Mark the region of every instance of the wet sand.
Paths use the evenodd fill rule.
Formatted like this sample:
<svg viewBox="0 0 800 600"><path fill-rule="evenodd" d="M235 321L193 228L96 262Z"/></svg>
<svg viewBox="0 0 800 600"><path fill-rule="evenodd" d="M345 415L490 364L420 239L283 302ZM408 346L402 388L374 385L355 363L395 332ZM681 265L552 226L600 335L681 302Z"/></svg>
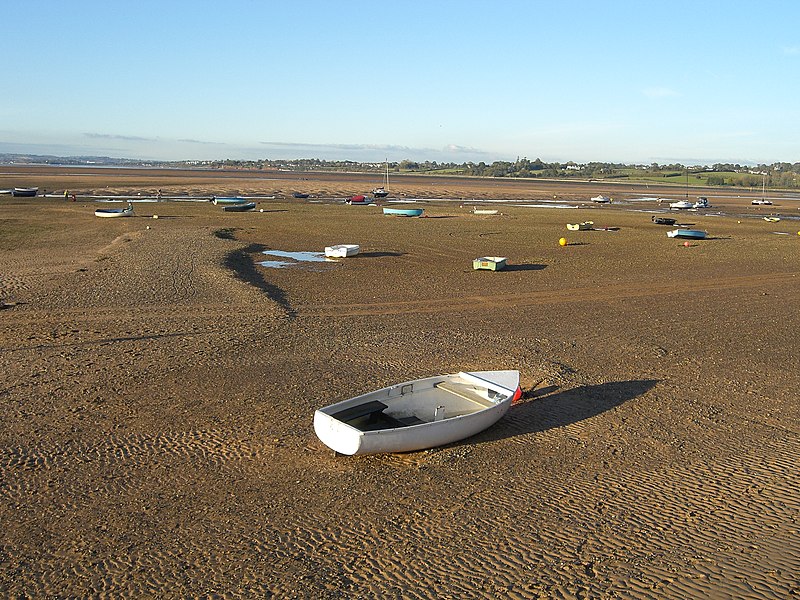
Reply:
<svg viewBox="0 0 800 600"><path fill-rule="evenodd" d="M0 197L0 519L0 588L5 596L102 596L364 598L783 598L800 593L798 365L800 222L765 223L761 214L797 215L800 201L788 197L769 207L752 207L748 194L703 194L730 216L679 215L679 220L709 231L709 239L685 246L649 219L662 206L649 202L560 210L501 205L497 216L470 215L473 199L570 200L601 194L659 196L652 188L465 179L394 178L389 190L401 197L461 199L425 202L426 219L384 218L379 208L293 200L293 190L333 199L367 191L380 183L380 176L3 168L0 188L33 185L83 196L101 194L276 195L258 204L264 212L230 214L209 203L136 203L134 218L96 219L93 202ZM320 406L407 379L463 370L519 368L525 397L493 428L462 442L420 453L337 458L313 435L312 412ZM272 269L259 266L264 250L315 251L336 243L360 243L361 255L338 262ZM510 269L496 273L471 270L472 257L509 256ZM564 224L586 220L611 230L568 232Z"/></svg>

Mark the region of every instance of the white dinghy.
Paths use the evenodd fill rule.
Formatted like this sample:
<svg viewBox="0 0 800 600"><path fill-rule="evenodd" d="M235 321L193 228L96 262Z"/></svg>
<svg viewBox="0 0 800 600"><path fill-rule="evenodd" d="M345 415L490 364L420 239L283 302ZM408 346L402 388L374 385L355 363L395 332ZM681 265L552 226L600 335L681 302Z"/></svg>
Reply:
<svg viewBox="0 0 800 600"><path fill-rule="evenodd" d="M326 257L337 258L342 258L357 255L360 250L360 246L356 244L341 244L327 247L326 246L324 252Z"/></svg>
<svg viewBox="0 0 800 600"><path fill-rule="evenodd" d="M133 205L129 203L126 208L112 208L106 209L100 208L96 209L94 213L96 217L103 217L107 218L120 217L126 217L133 216L134 212Z"/></svg>
<svg viewBox="0 0 800 600"><path fill-rule="evenodd" d="M473 435L493 425L506 413L512 402L521 396L518 370L463 372L409 381L368 393L318 409L314 415L314 430L320 440L336 452L349 455L391 452L408 452L447 444Z"/></svg>

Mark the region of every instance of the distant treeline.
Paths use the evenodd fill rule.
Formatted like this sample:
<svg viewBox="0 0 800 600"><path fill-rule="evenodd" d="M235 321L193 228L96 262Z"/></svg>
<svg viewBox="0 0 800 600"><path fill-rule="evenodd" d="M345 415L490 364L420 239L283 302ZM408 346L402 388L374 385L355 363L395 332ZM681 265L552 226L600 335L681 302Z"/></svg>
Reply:
<svg viewBox="0 0 800 600"><path fill-rule="evenodd" d="M545 162L539 159L520 158L515 161L510 161L452 163L432 161L421 162L406 160L387 163L391 172L439 175L460 175L481 177L605 179L660 183L690 183L694 185L754 187L800 188L800 162L764 164L749 166L731 163L718 163L711 166L686 166L678 163L662 165L655 163L646 165L594 162L585 163L565 162ZM265 160L251 161L227 160L223 161L193 162L191 166L202 166L208 168L243 169L272 169L303 172L308 171L379 172L387 168L385 163L367 163L352 161L330 161L317 159Z"/></svg>
<svg viewBox="0 0 800 600"><path fill-rule="evenodd" d="M661 165L654 162L648 165L598 162L580 163L572 162L545 162L539 159L532 160L522 157L515 161L475 162L460 163L429 161L420 162L408 160L388 162L390 172L438 175L458 175L482 177L583 179L594 180L615 180L654 183L690 183L694 185L751 187L800 188L800 162L791 163L783 162L751 166L729 163L718 163L711 166L688 166L678 163ZM0 164L25 164L129 166L164 168L184 168L297 171L383 172L386 167L384 162L337 161L314 159L270 160L148 161L102 157L65 157L10 154L0 154Z"/></svg>

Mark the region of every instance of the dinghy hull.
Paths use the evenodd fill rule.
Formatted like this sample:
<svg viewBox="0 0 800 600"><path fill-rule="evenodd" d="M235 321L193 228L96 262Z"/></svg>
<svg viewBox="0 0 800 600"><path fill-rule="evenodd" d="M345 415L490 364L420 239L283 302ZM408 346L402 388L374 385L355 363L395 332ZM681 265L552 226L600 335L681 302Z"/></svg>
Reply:
<svg viewBox="0 0 800 600"><path fill-rule="evenodd" d="M470 373L464 372L405 382L355 397L317 410L314 415L314 429L320 440L336 452L348 455L414 451L447 444L473 435L493 425L506 413L513 399L519 396L519 371L483 371Z"/></svg>

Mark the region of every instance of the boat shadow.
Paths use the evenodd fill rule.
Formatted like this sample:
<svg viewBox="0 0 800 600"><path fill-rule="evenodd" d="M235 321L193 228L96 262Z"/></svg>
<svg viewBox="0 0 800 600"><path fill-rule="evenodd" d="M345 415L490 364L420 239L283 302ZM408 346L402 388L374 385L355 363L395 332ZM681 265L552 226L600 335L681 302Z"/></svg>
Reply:
<svg viewBox="0 0 800 600"><path fill-rule="evenodd" d="M536 271L545 269L548 265L540 264L507 264L500 272L527 271Z"/></svg>
<svg viewBox="0 0 800 600"><path fill-rule="evenodd" d="M372 258L391 257L396 257L405 255L403 252L387 252L376 251L372 252L366 252L357 254L354 258L363 257Z"/></svg>
<svg viewBox="0 0 800 600"><path fill-rule="evenodd" d="M642 380L611 382L595 385L585 385L558 392L553 387L525 393L521 401L511 406L507 414L494 426L474 436L454 445L465 444L473 444L512 438L528 434L541 432L574 424L597 416L645 393L654 387L659 380L646 379Z"/></svg>

